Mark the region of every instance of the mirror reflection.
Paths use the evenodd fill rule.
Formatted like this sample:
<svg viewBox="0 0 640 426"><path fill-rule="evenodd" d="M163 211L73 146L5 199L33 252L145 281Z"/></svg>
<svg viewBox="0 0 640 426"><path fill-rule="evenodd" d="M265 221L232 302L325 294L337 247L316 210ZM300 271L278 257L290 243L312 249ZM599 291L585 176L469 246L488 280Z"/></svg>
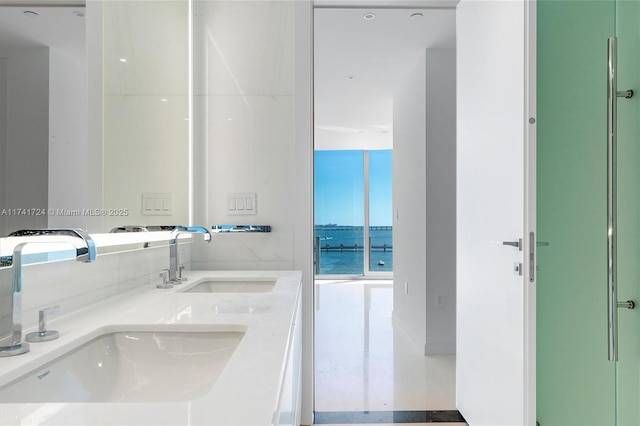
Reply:
<svg viewBox="0 0 640 426"><path fill-rule="evenodd" d="M190 128L189 113L188 0L129 1L91 1L86 4L65 2L55 6L35 7L32 2L0 4L0 236L24 228L75 227L101 233L125 225L146 225L189 224L189 164Z"/></svg>

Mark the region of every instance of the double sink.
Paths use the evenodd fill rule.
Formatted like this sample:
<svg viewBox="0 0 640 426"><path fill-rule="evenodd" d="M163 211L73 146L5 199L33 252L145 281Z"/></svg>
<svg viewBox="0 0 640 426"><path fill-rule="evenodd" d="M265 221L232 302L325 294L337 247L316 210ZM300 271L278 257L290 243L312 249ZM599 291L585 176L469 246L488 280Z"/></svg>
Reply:
<svg viewBox="0 0 640 426"><path fill-rule="evenodd" d="M94 333L94 337L71 348L53 360L30 371L0 388L0 402L5 403L133 402L169 402L194 400L209 393L245 335L247 328L241 325L225 325L192 327L172 324L147 325L106 327ZM236 276L232 277L205 276L191 283L187 282L174 289L172 293L261 293L272 292L278 278Z"/></svg>

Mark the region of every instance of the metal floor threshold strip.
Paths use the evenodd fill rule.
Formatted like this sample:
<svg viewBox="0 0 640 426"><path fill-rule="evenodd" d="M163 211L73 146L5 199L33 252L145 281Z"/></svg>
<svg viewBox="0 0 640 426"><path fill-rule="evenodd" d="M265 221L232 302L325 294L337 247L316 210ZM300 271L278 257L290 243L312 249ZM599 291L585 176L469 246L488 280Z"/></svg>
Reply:
<svg viewBox="0 0 640 426"><path fill-rule="evenodd" d="M465 422L465 420L457 410L440 410L438 411L351 411L329 412L315 412L314 424L364 424L387 423L444 423Z"/></svg>

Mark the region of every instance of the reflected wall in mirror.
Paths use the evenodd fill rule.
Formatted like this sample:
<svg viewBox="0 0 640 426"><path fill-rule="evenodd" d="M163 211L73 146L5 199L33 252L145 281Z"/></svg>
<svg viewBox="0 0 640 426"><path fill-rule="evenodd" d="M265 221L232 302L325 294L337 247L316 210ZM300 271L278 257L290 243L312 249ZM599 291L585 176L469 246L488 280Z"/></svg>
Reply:
<svg viewBox="0 0 640 426"><path fill-rule="evenodd" d="M189 115L188 0L111 1L68 2L38 8L28 1L23 6L0 2L0 236L22 228L77 227L94 232L104 232L121 225L189 224Z"/></svg>
<svg viewBox="0 0 640 426"><path fill-rule="evenodd" d="M86 89L85 30L84 7L1 7L0 12L0 201L0 236L21 228L49 226L49 218L55 223L55 217L48 217L48 208L65 207L72 209L85 205L87 167L84 159L86 151Z"/></svg>
<svg viewBox="0 0 640 426"><path fill-rule="evenodd" d="M125 224L150 225L189 224L189 79L189 27L188 0L116 1L102 1L104 45L104 184L103 203L108 212L112 208L114 214L104 216L104 230ZM125 217L118 217L119 209L131 209Z"/></svg>

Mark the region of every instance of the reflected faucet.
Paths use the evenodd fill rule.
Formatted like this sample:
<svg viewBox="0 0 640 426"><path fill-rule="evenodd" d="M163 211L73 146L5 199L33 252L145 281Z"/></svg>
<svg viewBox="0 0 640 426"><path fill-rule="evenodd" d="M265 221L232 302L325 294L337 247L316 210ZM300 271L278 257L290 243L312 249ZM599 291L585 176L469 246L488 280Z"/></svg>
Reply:
<svg viewBox="0 0 640 426"><path fill-rule="evenodd" d="M187 227L183 226L176 226L170 235L169 245L170 249L169 284L177 284L181 283L183 279L180 275L179 270L178 241L178 236L183 233L198 233L202 234L205 241L210 242L212 237L212 235L209 230L203 227L195 226L191 226Z"/></svg>
<svg viewBox="0 0 640 426"><path fill-rule="evenodd" d="M91 262L95 260L97 256L95 244L91 237L84 230L70 228L68 229L48 229L16 231L8 235L5 241L9 241L14 238L18 240L13 250L13 256L5 258L12 267L12 314L11 327L0 328L0 357L4 357L18 355L29 351L29 344L22 341L22 251L25 246L32 243L70 243L76 250L76 261Z"/></svg>

